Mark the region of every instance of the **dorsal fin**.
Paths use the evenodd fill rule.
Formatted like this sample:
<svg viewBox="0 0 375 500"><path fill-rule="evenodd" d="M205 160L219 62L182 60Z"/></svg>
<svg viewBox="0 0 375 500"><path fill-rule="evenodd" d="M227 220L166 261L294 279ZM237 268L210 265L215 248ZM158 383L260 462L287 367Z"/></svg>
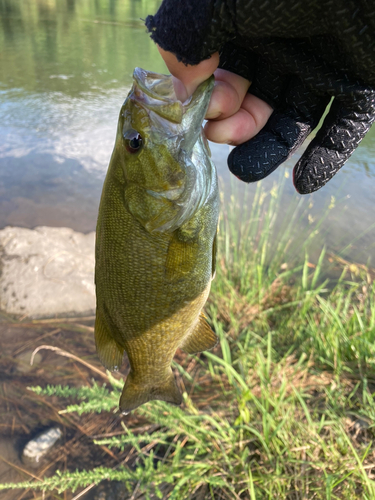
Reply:
<svg viewBox="0 0 375 500"><path fill-rule="evenodd" d="M189 354L195 354L207 350L209 350L215 347L218 341L218 338L209 325L204 316L202 312L199 317L198 323L189 335L183 342L180 346L182 350Z"/></svg>

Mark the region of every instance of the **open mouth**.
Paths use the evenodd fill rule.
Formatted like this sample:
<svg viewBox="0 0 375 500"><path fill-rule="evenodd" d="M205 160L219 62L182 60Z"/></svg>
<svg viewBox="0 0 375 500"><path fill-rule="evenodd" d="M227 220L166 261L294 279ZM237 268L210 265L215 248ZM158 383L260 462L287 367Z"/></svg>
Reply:
<svg viewBox="0 0 375 500"><path fill-rule="evenodd" d="M174 90L171 76L164 75L148 72L140 68L136 68L133 75L134 81L133 91L134 97L139 104L146 109L154 112L161 117L166 119L171 122L181 124L184 112L184 108L181 102L177 100Z"/></svg>
<svg viewBox="0 0 375 500"><path fill-rule="evenodd" d="M140 89L150 97L158 100L162 100L169 103L177 101L173 85L172 78L170 75L164 75L146 71L137 67L134 71L133 77Z"/></svg>

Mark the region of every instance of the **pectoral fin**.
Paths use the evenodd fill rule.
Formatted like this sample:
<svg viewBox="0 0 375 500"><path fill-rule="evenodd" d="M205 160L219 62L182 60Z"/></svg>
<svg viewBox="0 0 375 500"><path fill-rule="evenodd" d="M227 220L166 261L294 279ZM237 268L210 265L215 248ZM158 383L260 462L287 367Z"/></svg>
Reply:
<svg viewBox="0 0 375 500"><path fill-rule="evenodd" d="M138 407L147 402L153 400L162 400L176 405L180 405L182 401L181 395L176 383L176 381L171 369L169 369L168 372L162 381L155 380L155 383L146 385L138 380L136 375L131 371L127 377L120 400L120 409L123 414L127 414Z"/></svg>
<svg viewBox="0 0 375 500"><path fill-rule="evenodd" d="M95 338L97 354L101 362L108 370L112 371L117 370L121 367L123 358L124 350L113 338L107 325L100 312L97 310L95 325Z"/></svg>
<svg viewBox="0 0 375 500"><path fill-rule="evenodd" d="M195 354L203 351L212 349L218 343L218 338L212 330L205 318L201 312L198 322L196 326L193 330L180 346L182 350L189 354Z"/></svg>
<svg viewBox="0 0 375 500"><path fill-rule="evenodd" d="M176 233L175 233L169 245L166 262L166 278L170 281L175 281L186 276L186 275L192 271L197 262L199 249L198 243L194 241L181 241Z"/></svg>

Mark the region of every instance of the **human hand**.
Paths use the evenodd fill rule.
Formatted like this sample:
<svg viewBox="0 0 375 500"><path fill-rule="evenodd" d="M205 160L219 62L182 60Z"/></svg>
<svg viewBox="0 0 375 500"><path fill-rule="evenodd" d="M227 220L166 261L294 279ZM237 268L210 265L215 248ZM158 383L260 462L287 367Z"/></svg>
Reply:
<svg viewBox="0 0 375 500"><path fill-rule="evenodd" d="M267 122L273 111L272 107L263 100L248 92L250 81L234 73L221 69L217 69L214 74L215 76L215 86L206 116L207 122L204 128L207 138L214 142L227 144L236 146L245 143L257 135Z"/></svg>
<svg viewBox="0 0 375 500"><path fill-rule="evenodd" d="M208 109L205 117L207 121L204 128L206 137L213 142L234 145L239 145L251 139L264 127L273 111L270 105L248 92L250 81L234 73L221 69L217 69L219 62L219 54L215 53L209 58L193 66L178 61L175 55L158 47L159 51L173 77L175 91L177 98L183 102L191 95L199 85L213 74L215 75L215 84Z"/></svg>
<svg viewBox="0 0 375 500"><path fill-rule="evenodd" d="M375 43L374 4L352 0L336 0L328 3L323 0L314 0L307 4L302 0L270 0L263 4L239 0L235 2L190 0L178 3L174 0L164 0L156 16L147 18L146 23L152 34L152 38L186 64L195 65L215 52L220 50L220 67L253 81L250 91L253 95L267 102L275 110L265 127L253 138L233 150L228 159L229 168L238 177L247 182L259 180L270 173L296 150L317 125L332 97L334 101L322 127L296 166L294 172L294 183L299 193L309 193L322 187L344 164L369 129L375 118L375 61L373 54ZM208 127L219 127L225 123L224 118L215 124L209 122Z"/></svg>

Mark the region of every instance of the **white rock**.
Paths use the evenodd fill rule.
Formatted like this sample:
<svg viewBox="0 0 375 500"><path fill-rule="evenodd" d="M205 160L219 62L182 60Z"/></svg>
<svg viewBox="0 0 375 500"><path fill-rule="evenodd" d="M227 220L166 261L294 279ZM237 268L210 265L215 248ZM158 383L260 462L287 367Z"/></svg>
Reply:
<svg viewBox="0 0 375 500"><path fill-rule="evenodd" d="M53 427L45 431L35 438L29 441L26 445L23 451L23 459L28 463L37 463L47 454L57 441L59 439L62 437L62 433L61 429L57 427Z"/></svg>
<svg viewBox="0 0 375 500"><path fill-rule="evenodd" d="M95 233L84 234L76 232L68 228L39 227L33 230L14 227L7 227L0 231L0 309L10 314L25 315L34 318L49 317L69 315L91 315L95 312L94 260Z"/></svg>

